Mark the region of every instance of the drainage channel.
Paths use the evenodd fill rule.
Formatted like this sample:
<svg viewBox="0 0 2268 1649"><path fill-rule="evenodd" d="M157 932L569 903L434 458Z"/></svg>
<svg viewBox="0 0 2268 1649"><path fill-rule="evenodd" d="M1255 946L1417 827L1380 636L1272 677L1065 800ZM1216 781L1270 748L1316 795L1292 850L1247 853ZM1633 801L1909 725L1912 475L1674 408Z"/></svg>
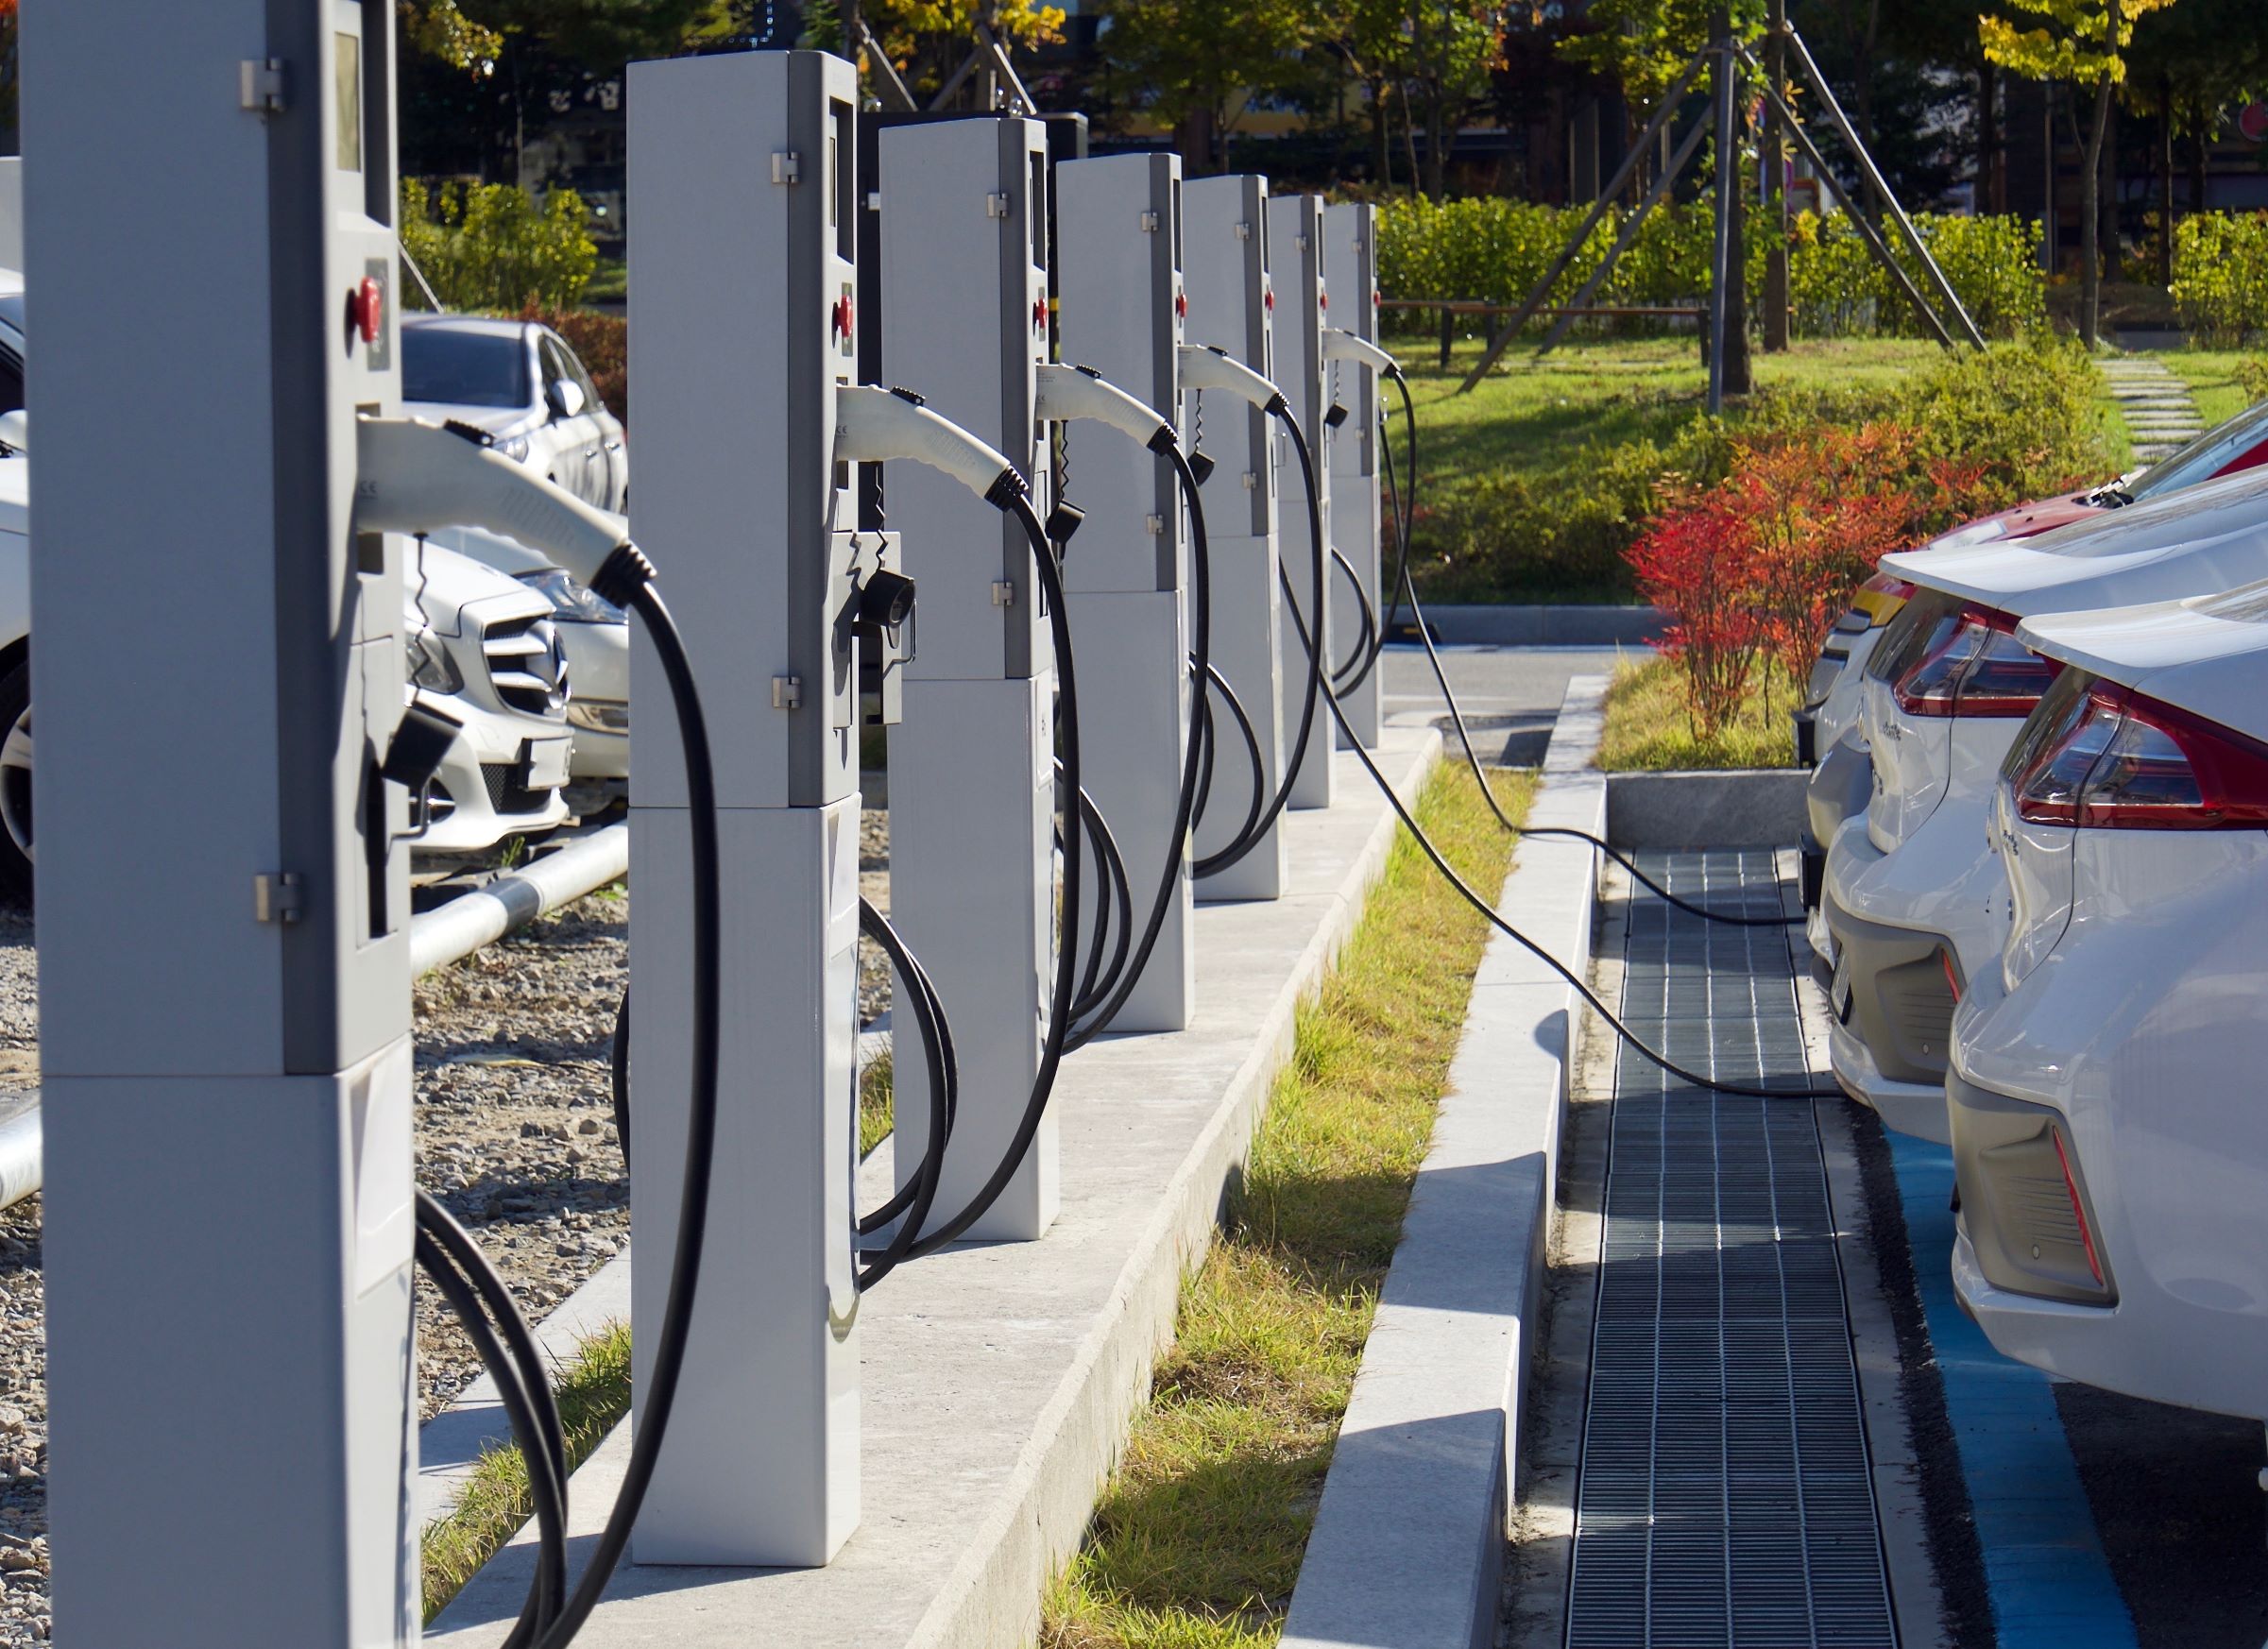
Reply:
<svg viewBox="0 0 2268 1649"><path fill-rule="evenodd" d="M1627 1049L1617 1059L1604 1205L1604 1232L1577 1487L1566 1640L1569 1649L1890 1648L1897 1643L1817 1126L1812 1102L1714 1096L1674 1080ZM1715 1078L1799 1092L1810 1087L1794 985L1793 928L1707 923L1636 890L1627 926L1621 1012L1634 1032L1681 1063ZM1723 912L1778 914L1783 894L1771 852L1723 852L1639 855L1646 873L1685 898Z"/></svg>

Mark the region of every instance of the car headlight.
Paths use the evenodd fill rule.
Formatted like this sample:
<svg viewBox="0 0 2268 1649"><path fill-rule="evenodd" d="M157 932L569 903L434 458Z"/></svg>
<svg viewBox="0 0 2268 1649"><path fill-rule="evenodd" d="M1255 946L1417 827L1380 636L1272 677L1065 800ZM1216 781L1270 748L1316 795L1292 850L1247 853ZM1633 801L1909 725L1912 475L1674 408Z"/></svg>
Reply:
<svg viewBox="0 0 2268 1649"><path fill-rule="evenodd" d="M1971 547L1995 541L2006 536L2009 524L2003 518L1987 518L1950 532L1930 542L1925 548L1935 550L1946 550Z"/></svg>
<svg viewBox="0 0 2268 1649"><path fill-rule="evenodd" d="M626 623L625 612L558 569L550 569L515 575L524 584L543 594L552 602L555 616L565 621L591 623Z"/></svg>
<svg viewBox="0 0 2268 1649"><path fill-rule="evenodd" d="M406 639L406 650L410 679L418 688L445 695L453 695L462 691L465 684L461 673L447 650L431 638L413 635Z"/></svg>
<svg viewBox="0 0 2268 1649"><path fill-rule="evenodd" d="M520 434L493 439L492 450L516 462L525 462L530 450L530 442L527 435Z"/></svg>

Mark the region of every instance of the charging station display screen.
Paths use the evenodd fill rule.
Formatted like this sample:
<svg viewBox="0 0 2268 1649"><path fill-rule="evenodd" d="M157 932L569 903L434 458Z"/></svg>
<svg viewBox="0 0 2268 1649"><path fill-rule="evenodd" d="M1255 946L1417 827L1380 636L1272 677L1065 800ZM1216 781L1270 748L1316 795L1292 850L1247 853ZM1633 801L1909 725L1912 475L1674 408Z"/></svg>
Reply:
<svg viewBox="0 0 2268 1649"><path fill-rule="evenodd" d="M362 168L362 75L359 36L342 32L335 36L334 76L336 94L335 167L342 171L360 172Z"/></svg>

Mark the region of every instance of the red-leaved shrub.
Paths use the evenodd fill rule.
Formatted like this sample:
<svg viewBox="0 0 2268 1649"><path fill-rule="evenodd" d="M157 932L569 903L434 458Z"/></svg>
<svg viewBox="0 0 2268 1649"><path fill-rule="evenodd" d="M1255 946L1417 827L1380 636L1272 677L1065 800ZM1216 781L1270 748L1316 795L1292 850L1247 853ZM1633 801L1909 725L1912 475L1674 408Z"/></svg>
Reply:
<svg viewBox="0 0 2268 1649"><path fill-rule="evenodd" d="M1761 654L1797 684L1807 677L1833 621L1884 554L1913 546L1945 526L1991 507L1981 467L1922 456L1918 431L1905 424L1879 422L1853 428L1827 425L1736 448L1728 479L1707 489L1680 489L1628 555L1641 594L1670 620L1663 650L1680 665L1694 732L1710 739L1736 711Z"/></svg>

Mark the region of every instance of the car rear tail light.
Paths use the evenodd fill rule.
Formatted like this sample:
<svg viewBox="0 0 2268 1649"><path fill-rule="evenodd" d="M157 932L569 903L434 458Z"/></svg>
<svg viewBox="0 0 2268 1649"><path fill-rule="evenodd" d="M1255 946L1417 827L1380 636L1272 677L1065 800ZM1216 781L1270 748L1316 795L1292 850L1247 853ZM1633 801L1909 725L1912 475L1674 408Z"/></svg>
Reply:
<svg viewBox="0 0 2268 1649"><path fill-rule="evenodd" d="M2018 814L2029 823L2105 828L2187 829L2256 828L2268 824L2268 747L2185 710L2099 681L2089 686L2081 706L2065 709L2052 737L2025 739L2012 763Z"/></svg>
<svg viewBox="0 0 2268 1649"><path fill-rule="evenodd" d="M2028 717L2061 668L2060 663L2033 653L2015 638L2016 619L1984 606L1966 606L1912 665L1892 680L1893 690L1900 708L1909 714L1940 717Z"/></svg>
<svg viewBox="0 0 2268 1649"><path fill-rule="evenodd" d="M2060 1129L2052 1127L2049 1130L2085 1258L2097 1287L2106 1287L2106 1283L2079 1191L2072 1174Z"/></svg>

